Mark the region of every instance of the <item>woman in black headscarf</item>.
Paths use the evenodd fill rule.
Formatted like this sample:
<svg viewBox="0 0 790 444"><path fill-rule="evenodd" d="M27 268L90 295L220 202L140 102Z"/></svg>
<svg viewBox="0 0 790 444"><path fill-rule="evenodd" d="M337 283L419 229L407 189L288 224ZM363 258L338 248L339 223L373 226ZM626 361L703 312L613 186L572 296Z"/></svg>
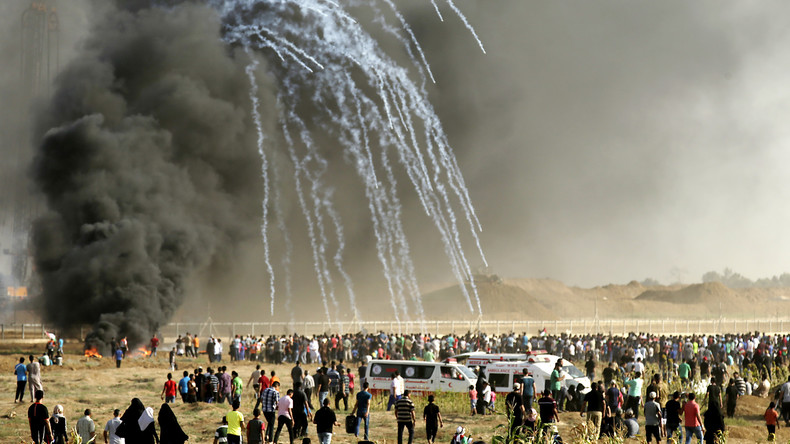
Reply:
<svg viewBox="0 0 790 444"><path fill-rule="evenodd" d="M144 405L140 399L133 398L130 405L121 417L121 423L116 431L117 436L124 438L126 442L137 444L153 444L159 442L153 421L142 430L140 426L140 420L146 410Z"/></svg>
<svg viewBox="0 0 790 444"><path fill-rule="evenodd" d="M719 405L715 403L709 403L709 408L705 413L703 418L705 429L704 439L706 444L715 444L719 433L723 433L725 431L724 418Z"/></svg>
<svg viewBox="0 0 790 444"><path fill-rule="evenodd" d="M188 440L188 436L184 433L179 424L175 415L170 407L166 402L161 407L158 416L158 421L160 429L161 444L183 444Z"/></svg>

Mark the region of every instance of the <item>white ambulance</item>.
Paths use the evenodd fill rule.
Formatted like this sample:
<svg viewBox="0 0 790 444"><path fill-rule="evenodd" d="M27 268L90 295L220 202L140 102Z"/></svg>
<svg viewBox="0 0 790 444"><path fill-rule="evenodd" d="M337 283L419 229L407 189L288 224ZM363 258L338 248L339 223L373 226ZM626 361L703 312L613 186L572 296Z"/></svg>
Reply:
<svg viewBox="0 0 790 444"><path fill-rule="evenodd" d="M525 368L532 374L538 394L542 392L550 380L551 373L554 369L554 363L561 358L551 355L538 355L526 361L510 362L495 362L488 365L485 372L485 376L493 390L497 392L509 392L513 390L513 383L521 379ZM581 393L586 393L590 390L591 384L589 378L569 361L562 359L562 372L565 377L561 382L564 387L577 386L581 383L584 389Z"/></svg>
<svg viewBox="0 0 790 444"><path fill-rule="evenodd" d="M379 360L373 359L367 362L366 380L369 384L372 391L376 390L389 391L392 380L391 375L397 370L404 381L404 388L415 392L467 392L470 385L475 385L477 379L474 373L465 366L455 363L427 362L403 360Z"/></svg>

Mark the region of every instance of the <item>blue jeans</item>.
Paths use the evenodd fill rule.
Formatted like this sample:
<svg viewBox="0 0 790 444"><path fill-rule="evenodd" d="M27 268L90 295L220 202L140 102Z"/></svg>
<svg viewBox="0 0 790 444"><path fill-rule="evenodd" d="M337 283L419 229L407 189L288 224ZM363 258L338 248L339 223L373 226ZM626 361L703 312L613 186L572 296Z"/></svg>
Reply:
<svg viewBox="0 0 790 444"><path fill-rule="evenodd" d="M397 402L400 398L400 396L395 396L391 394L390 394L386 411L390 411L391 409Z"/></svg>
<svg viewBox="0 0 790 444"><path fill-rule="evenodd" d="M367 417L361 416L358 413L357 418L357 422L355 430L355 437L358 437L359 433L359 425L361 421L365 421L364 438L366 440L368 440L369 436L369 413Z"/></svg>
<svg viewBox="0 0 790 444"><path fill-rule="evenodd" d="M327 391L323 391L319 392L319 403L318 405L322 407L323 406L323 402L328 396L329 392Z"/></svg>
<svg viewBox="0 0 790 444"><path fill-rule="evenodd" d="M666 432L667 438L676 438L678 434L679 436L680 434L680 439L682 439L682 432L679 424L666 424Z"/></svg>
<svg viewBox="0 0 790 444"><path fill-rule="evenodd" d="M318 436L320 444L331 444L332 433L318 433Z"/></svg>
<svg viewBox="0 0 790 444"><path fill-rule="evenodd" d="M686 444L690 444L692 436L696 436L701 444L703 440L703 435L701 426L697 426L695 427L685 427L686 434L685 441Z"/></svg>

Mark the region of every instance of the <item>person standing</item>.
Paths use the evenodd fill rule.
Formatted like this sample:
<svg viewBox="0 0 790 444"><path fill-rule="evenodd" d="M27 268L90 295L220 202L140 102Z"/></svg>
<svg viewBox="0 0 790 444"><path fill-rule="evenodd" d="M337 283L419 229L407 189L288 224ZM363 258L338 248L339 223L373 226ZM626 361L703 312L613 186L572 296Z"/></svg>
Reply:
<svg viewBox="0 0 790 444"><path fill-rule="evenodd" d="M788 380L781 386L780 393L781 398L782 402L781 409L782 416L786 426L790 426L790 376L788 376Z"/></svg>
<svg viewBox="0 0 790 444"><path fill-rule="evenodd" d="M349 388L350 381L349 376L345 374L345 370L341 368L339 371L338 384L337 391L335 397L335 410L339 410L339 404L342 399L345 411L349 410L348 409L348 399L350 391L350 386Z"/></svg>
<svg viewBox="0 0 790 444"><path fill-rule="evenodd" d="M157 420L160 427L160 442L163 444L183 444L190 438L184 432L168 403L163 403L159 411Z"/></svg>
<svg viewBox="0 0 790 444"><path fill-rule="evenodd" d="M403 431L405 427L408 432L408 444L412 444L413 442L414 427L416 420L414 409L414 405L409 396L410 391L405 389L395 405L395 416L397 421L398 437L398 444L403 444Z"/></svg>
<svg viewBox="0 0 790 444"><path fill-rule="evenodd" d="M524 408L528 409L532 408L533 403L536 392L536 388L535 381L531 373L528 369L524 369L522 379L521 385L522 391L522 399Z"/></svg>
<svg viewBox="0 0 790 444"><path fill-rule="evenodd" d="M317 369L317 378L315 382L316 388L318 392L318 397L319 405L323 405L323 400L327 398L329 394L329 390L330 382L328 377L323 369Z"/></svg>
<svg viewBox="0 0 790 444"><path fill-rule="evenodd" d="M226 414L226 418L228 426L227 439L228 437L228 444L241 444L241 440L242 434L245 430L245 425L242 413L238 411L240 405L240 401L233 401L232 406L232 411Z"/></svg>
<svg viewBox="0 0 790 444"><path fill-rule="evenodd" d="M292 395L293 405L292 409L294 424L294 438L300 438L307 435L308 424L308 420L312 420L312 413L307 403L307 397L301 388L302 384L300 381L296 381L294 385L293 396Z"/></svg>
<svg viewBox="0 0 790 444"><path fill-rule="evenodd" d="M423 413L423 418L425 422L427 440L429 444L433 444L435 442L439 427L443 427L443 419L442 419L439 406L434 403L435 398L434 395L428 395L428 403L425 407Z"/></svg>
<svg viewBox="0 0 790 444"><path fill-rule="evenodd" d="M308 405L311 410L313 410L312 399L312 393L315 386L315 381L313 377L305 369L304 374L304 390L307 400Z"/></svg>
<svg viewBox="0 0 790 444"><path fill-rule="evenodd" d="M259 395L260 391L260 384L259 380L261 375L261 368L260 364L256 364L256 369L252 372L250 377L246 385L248 388L252 383L253 391L253 396L256 400Z"/></svg>
<svg viewBox="0 0 790 444"><path fill-rule="evenodd" d="M185 337L184 339L185 351L185 355L188 357L196 357L195 350L194 352L193 345L193 339L189 332L187 332Z"/></svg>
<svg viewBox="0 0 790 444"><path fill-rule="evenodd" d="M386 410L390 411L392 407L396 404L402 394L401 386L398 380L399 374L400 372L396 371L391 374L390 392Z"/></svg>
<svg viewBox="0 0 790 444"><path fill-rule="evenodd" d="M29 355L29 362L27 366L28 386L30 390L30 396L33 400L35 391L39 390L43 390L43 386L41 380L41 369L40 364L36 361L32 355Z"/></svg>
<svg viewBox="0 0 790 444"><path fill-rule="evenodd" d="M778 426L779 413L775 410L776 402L771 401L767 409L764 414L764 418L766 423L766 427L768 432L768 436L767 441L771 442L775 442L775 437L776 429Z"/></svg>
<svg viewBox="0 0 790 444"><path fill-rule="evenodd" d="M279 389L280 384L278 380L271 386L265 389L261 394L258 401L260 404L267 423L266 436L266 442L272 442L274 438L275 417L276 410L280 400ZM256 403L256 409L258 404Z"/></svg>
<svg viewBox="0 0 790 444"><path fill-rule="evenodd" d="M243 388L243 382L236 371L232 371L231 376L232 376L231 385L232 395L232 400L240 402L242 394Z"/></svg>
<svg viewBox="0 0 790 444"><path fill-rule="evenodd" d="M121 368L121 364L124 356L123 351L119 348L117 348L114 353L115 353L115 356L116 368Z"/></svg>
<svg viewBox="0 0 790 444"><path fill-rule="evenodd" d="M286 426L289 437L289 444L293 444L294 435L293 427L294 423L293 418L293 390L289 389L286 393L286 396L280 398L277 405L278 415L278 423L274 438L274 443L277 443L283 426Z"/></svg>
<svg viewBox="0 0 790 444"><path fill-rule="evenodd" d="M32 441L36 444L46 444L46 436L53 436L47 408L41 402L44 396L43 391L37 390L34 394L34 403L28 408L28 417ZM21 358L23 367L24 358Z"/></svg>
<svg viewBox="0 0 790 444"><path fill-rule="evenodd" d="M160 341L156 335L155 333L151 338L150 343L151 353L148 357L156 357L157 355L157 351L159 344Z"/></svg>
<svg viewBox="0 0 790 444"><path fill-rule="evenodd" d="M543 425L559 422L558 409L556 401L552 397L552 389L545 389L542 396L538 401L540 420Z"/></svg>
<svg viewBox="0 0 790 444"><path fill-rule="evenodd" d="M264 444L264 423L260 419L261 411L258 409L253 409L253 419L248 422L247 427L247 444Z"/></svg>
<svg viewBox="0 0 790 444"><path fill-rule="evenodd" d="M550 375L550 379L549 383L552 394L552 400L558 400L559 398L561 389L562 381L565 377L562 373L562 367L561 360L558 360L555 364L554 368ZM478 411L479 414L479 408Z"/></svg>
<svg viewBox="0 0 790 444"><path fill-rule="evenodd" d="M15 367L14 372L17 378L17 387L14 402L23 402L25 388L27 381L27 369L24 363L25 361L24 357L20 357L19 362Z"/></svg>
<svg viewBox="0 0 790 444"><path fill-rule="evenodd" d="M333 410L329 407L330 403L330 399L324 399L324 405L314 414L313 422L316 426L320 444L331 444L331 440L334 426L340 426Z"/></svg>
<svg viewBox="0 0 790 444"><path fill-rule="evenodd" d="M661 406L656 400L657 394L652 391L648 393L647 400L644 406L645 422L645 432L648 444L653 436L658 444L661 442L661 436L665 435L666 431L663 426Z"/></svg>
<svg viewBox="0 0 790 444"><path fill-rule="evenodd" d="M710 383L707 388L704 403L706 399L709 406L714 405L720 409L722 405L722 397L721 388L718 384L717 378L711 376Z"/></svg>
<svg viewBox="0 0 790 444"><path fill-rule="evenodd" d="M735 378L730 378L726 391L726 413L728 417L732 418L734 415L737 406L737 402L740 395L737 387Z"/></svg>
<svg viewBox="0 0 790 444"><path fill-rule="evenodd" d="M190 380L188 371L183 371L183 377L179 380L178 385L179 392L181 396L183 404L187 402L187 396L189 392L189 384Z"/></svg>
<svg viewBox="0 0 790 444"><path fill-rule="evenodd" d="M681 394L679 391L675 391L672 395L672 399L666 403L664 413L666 417L666 437L674 439L676 435L683 435L679 432L680 428L682 408L679 401Z"/></svg>
<svg viewBox="0 0 790 444"><path fill-rule="evenodd" d="M638 421L639 414L638 414L641 401L641 397L643 381L641 378L641 373L635 370L633 379L625 378L625 386L628 387L628 397L626 401L625 408L626 410L630 409L634 412L634 416Z"/></svg>
<svg viewBox="0 0 790 444"><path fill-rule="evenodd" d="M369 428L370 418L369 413L370 402L372 398L372 395L369 391L369 385L366 380L362 385L362 390L357 393L355 405L352 410L352 414L355 414L357 418L355 430L355 437L358 437L359 431L359 425L360 421L365 421L364 438L367 442L369 438Z"/></svg>
<svg viewBox="0 0 790 444"><path fill-rule="evenodd" d="M63 407L57 404L53 410L53 416L49 419L52 432L53 444L65 444L68 440L67 430L68 430L65 416L63 414Z"/></svg>
<svg viewBox="0 0 790 444"><path fill-rule="evenodd" d="M84 412L84 416L79 419L76 424L76 429L77 433L80 437L83 443L87 443L95 437L95 424L91 416L91 409L86 409Z"/></svg>
<svg viewBox="0 0 790 444"><path fill-rule="evenodd" d="M696 436L699 442L702 442L705 429L702 419L700 415L700 410L699 406L695 401L696 394L693 392L688 393L688 400L683 407L685 432L686 432L686 437L685 441L687 444L691 442L691 437Z"/></svg>
<svg viewBox="0 0 790 444"><path fill-rule="evenodd" d="M291 371L292 382L295 386L296 382L302 382L303 372L298 359L297 359L295 363L295 365L291 370Z"/></svg>
<svg viewBox="0 0 790 444"><path fill-rule="evenodd" d="M591 390L584 396L580 410L580 416L584 416L586 410L588 421L592 423L592 436L597 439L600 433L601 426L606 408L606 404L603 393L600 391L597 383L591 383ZM578 396L582 396L580 391Z"/></svg>
<svg viewBox="0 0 790 444"><path fill-rule="evenodd" d="M215 432L213 444L228 444L228 428L226 416L222 416L222 424L217 428ZM209 355L209 359L212 359L211 355Z"/></svg>
<svg viewBox="0 0 790 444"><path fill-rule="evenodd" d="M125 440L117 435L116 432L121 423L120 417L120 410L116 408L113 412L113 418L108 421L105 426L103 434L104 442L110 444L125 444Z"/></svg>
<svg viewBox="0 0 790 444"><path fill-rule="evenodd" d="M510 436L512 437L515 433L518 427L522 426L525 415L525 409L523 403L523 399L521 391L522 388L520 383L516 382L513 385L513 389L506 397L505 402L506 412L508 413L510 420Z"/></svg>
<svg viewBox="0 0 790 444"><path fill-rule="evenodd" d="M164 384L163 389L160 396L161 399L168 403L174 403L175 401L177 390L177 386L176 382L172 380L172 374L168 372L166 381Z"/></svg>

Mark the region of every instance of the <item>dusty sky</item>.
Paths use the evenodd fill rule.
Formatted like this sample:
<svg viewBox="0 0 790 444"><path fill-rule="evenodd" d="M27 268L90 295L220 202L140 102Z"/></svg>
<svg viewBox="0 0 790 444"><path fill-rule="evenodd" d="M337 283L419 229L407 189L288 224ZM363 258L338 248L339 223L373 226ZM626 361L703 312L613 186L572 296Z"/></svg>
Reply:
<svg viewBox="0 0 790 444"><path fill-rule="evenodd" d="M753 279L789 271L790 128L786 121L790 108L790 29L784 24L790 5L780 2L593 1L589 2L500 0L494 2L458 1L483 39L488 55L482 55L461 25L447 12L444 25L424 17L417 28L439 80L433 97L458 155L482 223L484 247L494 271L507 276L556 278L570 284L590 286L650 277L665 283L699 281L704 272L729 267Z"/></svg>

